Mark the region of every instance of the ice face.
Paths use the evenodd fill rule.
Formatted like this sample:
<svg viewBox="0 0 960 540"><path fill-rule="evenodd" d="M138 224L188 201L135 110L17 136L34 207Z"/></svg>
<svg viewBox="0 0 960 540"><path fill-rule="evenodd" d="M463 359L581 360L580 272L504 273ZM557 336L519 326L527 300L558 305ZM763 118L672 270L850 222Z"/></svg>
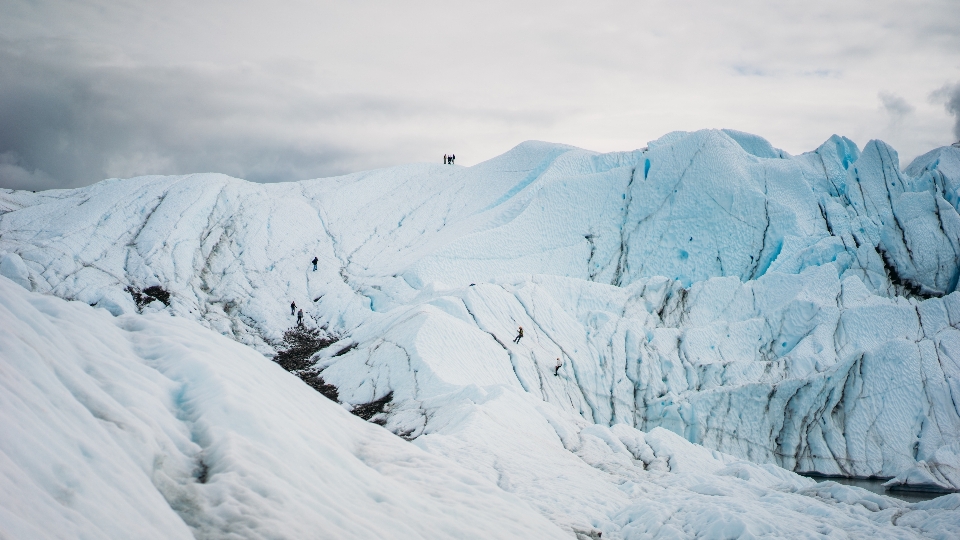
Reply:
<svg viewBox="0 0 960 540"><path fill-rule="evenodd" d="M635 152L599 154L561 145L528 142L499 157L471 168L423 164L290 184L256 185L217 174L111 180L78 190L42 193L0 192L0 272L35 291L82 301L119 314L139 311L125 288L160 286L171 293L170 305L151 307L190 319L268 354L291 324L290 300L304 308L309 326L325 326L342 340L314 358L347 407L393 394L392 406L382 419L388 429L456 458L492 428L477 410L497 421L518 403L543 404L593 425L670 431L700 445L753 461L830 474L892 477L929 463L952 464L950 447L960 436L960 297L958 289L960 149L946 147L927 154L901 172L895 151L876 140L859 149L849 140L835 135L813 152L791 157L758 137L734 131L671 133ZM505 434L536 432L566 440L551 424L528 425L510 416ZM478 469L496 477L509 455L490 449ZM528 485L518 465L503 485ZM519 345L512 342L519 325L526 331Z"/></svg>
<svg viewBox="0 0 960 540"><path fill-rule="evenodd" d="M458 463L429 453L349 414L255 351L216 334L191 321L162 314L110 316L106 311L25 291L0 276L0 475L0 535L4 538L353 538L566 538L564 532L521 500Z"/></svg>
<svg viewBox="0 0 960 540"><path fill-rule="evenodd" d="M417 410L426 418L412 444L350 414L256 352L181 317L155 314L114 316L81 303L30 293L0 276L0 470L6 481L0 484L0 532L6 538L71 537L124 538L264 537L411 538L438 537L477 538L630 538L638 536L791 536L825 534L892 537L949 536L960 523L960 494L917 505L830 482L819 484L772 465L760 465L692 444L671 431L656 427L645 433L622 423L607 427L567 411L557 389L541 379L541 397L516 385L489 384L509 376L509 361L476 366L453 361L415 381L424 385ZM396 351L422 340L449 353L459 342L415 329L395 328ZM395 426L413 419L408 401L389 418ZM425 369L430 353L408 360L415 369ZM484 345L468 340L459 343L462 350Z"/></svg>

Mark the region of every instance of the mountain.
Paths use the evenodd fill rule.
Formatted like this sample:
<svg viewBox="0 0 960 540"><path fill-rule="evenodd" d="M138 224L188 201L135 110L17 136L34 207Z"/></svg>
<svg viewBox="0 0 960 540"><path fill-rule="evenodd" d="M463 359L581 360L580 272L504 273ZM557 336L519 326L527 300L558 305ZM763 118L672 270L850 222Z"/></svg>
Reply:
<svg viewBox="0 0 960 540"><path fill-rule="evenodd" d="M567 532L635 537L690 533L776 535L834 527L870 534L935 534L960 524L960 494L913 506L830 483L816 484L780 469L847 476L897 477L891 482L947 489L960 488L960 346L960 149L945 146L922 156L901 172L895 150L876 140L862 148L836 135L812 152L793 157L759 137L730 130L671 133L635 152L605 154L532 141L475 167L420 164L303 182L261 185L214 174L108 180L83 189L33 193L0 190L0 273L35 294L24 302L56 302L35 292L91 305L69 308L107 328L147 322L200 336L200 325L233 340L189 338L208 354L197 365L277 353L301 379L443 462L479 475ZM346 422L379 431L325 403L312 422ZM326 398L268 363L285 382L320 403ZM235 383L246 389L264 376L236 368ZM305 328L297 332L290 301L306 312ZM801 512L810 505L827 504L822 514ZM249 410L217 419L232 425ZM266 394L250 402L276 401Z"/></svg>

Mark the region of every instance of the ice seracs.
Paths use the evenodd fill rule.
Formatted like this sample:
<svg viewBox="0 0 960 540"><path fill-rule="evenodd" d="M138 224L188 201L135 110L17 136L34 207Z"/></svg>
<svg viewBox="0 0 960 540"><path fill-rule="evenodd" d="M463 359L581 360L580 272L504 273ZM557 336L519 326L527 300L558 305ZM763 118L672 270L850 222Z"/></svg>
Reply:
<svg viewBox="0 0 960 540"><path fill-rule="evenodd" d="M960 271L960 148L946 147L929 152L901 171L895 150L876 140L861 148L836 135L812 152L793 157L759 137L729 130L672 133L638 151L604 154L540 142L525 143L495 159L470 168L423 164L290 184L258 185L215 174L111 180L78 190L40 193L0 191L0 273L28 289L103 307L116 315L139 311L126 288L159 286L171 293L169 304L143 307L193 320L269 355L291 324L289 302L304 308L308 327L323 327L341 340L313 358L325 381L335 385L345 408L393 395L378 422L429 450L455 458L476 457L468 467L522 497L569 530L593 527L627 531L629 523L616 520L607 486L586 502L559 490L544 503L529 486L547 482L547 470L509 457L544 445L524 446L529 433L575 441L551 414L603 430L635 428L649 437L665 429L724 454L798 471L853 476L881 476L957 489L955 444L960 438L960 296L956 292ZM645 476L663 465L638 459ZM559 450L585 459L574 442ZM511 343L519 325L525 329L520 344ZM564 365L554 377L556 358Z"/></svg>

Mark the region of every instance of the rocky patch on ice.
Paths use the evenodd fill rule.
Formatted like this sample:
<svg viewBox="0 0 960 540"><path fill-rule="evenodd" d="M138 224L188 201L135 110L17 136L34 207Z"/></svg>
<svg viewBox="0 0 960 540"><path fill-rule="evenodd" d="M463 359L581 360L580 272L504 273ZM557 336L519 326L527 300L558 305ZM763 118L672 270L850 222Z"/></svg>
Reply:
<svg viewBox="0 0 960 540"><path fill-rule="evenodd" d="M166 291L158 285L154 285L143 290L129 285L125 290L129 293L136 304L138 309L142 311L143 308L155 302L168 306L170 305L170 293Z"/></svg>

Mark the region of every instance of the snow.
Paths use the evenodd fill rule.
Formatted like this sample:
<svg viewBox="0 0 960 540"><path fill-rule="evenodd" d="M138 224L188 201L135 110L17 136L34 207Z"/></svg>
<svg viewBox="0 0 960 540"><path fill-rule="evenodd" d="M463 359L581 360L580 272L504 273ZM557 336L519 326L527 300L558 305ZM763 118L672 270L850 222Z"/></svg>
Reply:
<svg viewBox="0 0 960 540"><path fill-rule="evenodd" d="M758 465L694 445L661 427L645 434L621 423L612 427L591 424L525 392L500 385L471 386L423 404L433 418L430 431L412 443L354 417L260 355L193 322L164 314L115 316L82 304L28 292L0 277L0 350L3 359L0 456L5 481L0 484L0 533L9 538L180 538L262 537L413 538L444 537L547 538L604 533L604 538L823 534L882 535L907 538L933 534L945 538L960 522L960 494L929 508L830 483L818 484L772 465ZM911 526L895 525L908 518Z"/></svg>
<svg viewBox="0 0 960 540"><path fill-rule="evenodd" d="M845 476L892 478L893 483L958 489L960 362L960 197L960 149L945 147L926 154L902 171L895 151L878 140L860 149L848 139L834 136L812 152L793 157L756 136L730 130L671 133L638 151L603 154L534 141L472 168L420 164L297 183L260 185L213 174L106 181L78 190L37 193L0 191L0 274L32 291L93 305L103 321L138 320L177 325L193 322L230 338L232 348L271 354L291 324L290 300L306 310L308 327L322 327L340 340L312 358L325 381L336 386L345 409L393 394L393 401L376 419L436 459L445 459L519 500L569 534L605 531L603 538L819 534L948 536L958 525L958 494L921 508L835 483L815 484L781 469ZM138 309L126 288L162 287L171 293L169 307L157 301ZM513 344L518 325L525 338Z"/></svg>
<svg viewBox="0 0 960 540"><path fill-rule="evenodd" d="M350 415L259 354L180 317L127 315L116 318L83 304L27 293L8 280L0 277L0 351L2 355L0 421L4 435L0 441L0 537L9 538L299 538L317 536L343 538L501 538L518 537L563 538L563 532L516 498L452 461L429 454L378 427Z"/></svg>

